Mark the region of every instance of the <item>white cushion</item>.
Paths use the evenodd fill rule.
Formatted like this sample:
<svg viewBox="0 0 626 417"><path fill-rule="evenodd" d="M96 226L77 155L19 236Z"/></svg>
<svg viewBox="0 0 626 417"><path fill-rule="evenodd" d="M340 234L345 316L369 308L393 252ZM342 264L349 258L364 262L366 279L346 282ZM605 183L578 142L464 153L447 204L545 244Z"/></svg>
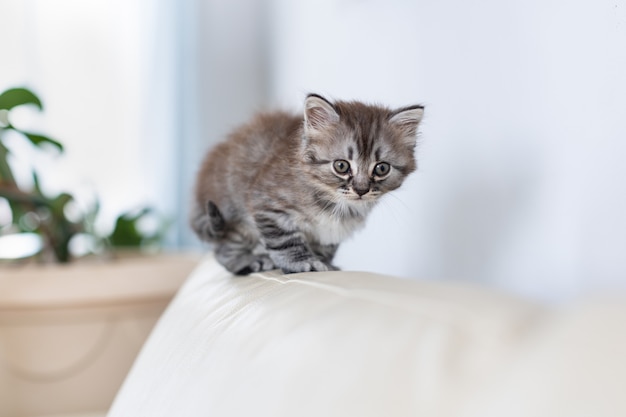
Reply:
<svg viewBox="0 0 626 417"><path fill-rule="evenodd" d="M274 272L234 278L209 256L193 273L160 320L131 371L110 412L108 417L209 416L464 416L558 415L561 409L576 414L579 401L589 406L599 405L600 396L570 397L597 384L610 385L603 400L619 413L590 415L626 415L626 405L620 394L626 392L624 355L626 344L624 336L626 309L619 303L608 309L587 306L570 312L552 311L505 295L463 285L405 280L363 272L336 272L283 275ZM525 410L516 415L510 410ZM559 408L566 399L569 405Z"/></svg>

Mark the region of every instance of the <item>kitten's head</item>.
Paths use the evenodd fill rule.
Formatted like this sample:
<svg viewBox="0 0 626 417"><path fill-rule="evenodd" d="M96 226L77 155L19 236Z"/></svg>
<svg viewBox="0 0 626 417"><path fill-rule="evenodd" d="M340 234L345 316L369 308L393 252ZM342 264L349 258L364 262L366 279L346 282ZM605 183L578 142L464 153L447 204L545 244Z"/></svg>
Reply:
<svg viewBox="0 0 626 417"><path fill-rule="evenodd" d="M345 102L339 101L332 103L319 95L311 94L305 99L303 138L301 153L307 171L310 175L316 188L316 197L329 205L338 205L359 210L371 207L382 195L399 187L408 175L416 169L414 150L416 143L418 125L423 115L423 106L416 105L393 110L383 107L368 105L358 102Z"/></svg>

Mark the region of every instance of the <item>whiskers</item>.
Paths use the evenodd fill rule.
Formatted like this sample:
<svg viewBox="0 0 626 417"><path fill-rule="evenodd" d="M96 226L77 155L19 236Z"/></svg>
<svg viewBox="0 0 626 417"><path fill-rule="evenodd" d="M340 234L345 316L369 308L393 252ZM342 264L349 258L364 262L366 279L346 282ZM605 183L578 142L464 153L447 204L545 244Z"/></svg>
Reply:
<svg viewBox="0 0 626 417"><path fill-rule="evenodd" d="M396 224L401 227L403 225L404 225L413 214L409 206L403 201L393 192L389 192L384 195L389 196L394 198L392 199L387 197L383 198L381 204L389 213L391 218L393 218ZM399 207L403 210L398 210Z"/></svg>

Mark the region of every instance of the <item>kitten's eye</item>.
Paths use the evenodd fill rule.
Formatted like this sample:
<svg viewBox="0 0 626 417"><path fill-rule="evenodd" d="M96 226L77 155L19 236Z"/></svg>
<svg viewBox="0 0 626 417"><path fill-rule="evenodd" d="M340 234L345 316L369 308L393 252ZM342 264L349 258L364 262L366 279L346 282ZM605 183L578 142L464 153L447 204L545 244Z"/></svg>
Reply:
<svg viewBox="0 0 626 417"><path fill-rule="evenodd" d="M374 174L377 176L382 177L387 175L390 171L390 166L389 164L385 162L381 162L376 165L374 169Z"/></svg>
<svg viewBox="0 0 626 417"><path fill-rule="evenodd" d="M350 170L350 165L348 161L344 160L335 160L333 163L333 167L336 172L340 174L345 174L349 172Z"/></svg>

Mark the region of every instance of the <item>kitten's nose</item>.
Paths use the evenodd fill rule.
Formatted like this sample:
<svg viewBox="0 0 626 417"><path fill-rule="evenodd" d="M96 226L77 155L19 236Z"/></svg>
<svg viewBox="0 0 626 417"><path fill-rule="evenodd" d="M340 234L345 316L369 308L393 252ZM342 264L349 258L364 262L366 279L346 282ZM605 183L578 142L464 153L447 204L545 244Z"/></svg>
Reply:
<svg viewBox="0 0 626 417"><path fill-rule="evenodd" d="M356 191L354 192L360 196L360 197L369 192L369 187L365 188L361 188L353 187L353 190Z"/></svg>

